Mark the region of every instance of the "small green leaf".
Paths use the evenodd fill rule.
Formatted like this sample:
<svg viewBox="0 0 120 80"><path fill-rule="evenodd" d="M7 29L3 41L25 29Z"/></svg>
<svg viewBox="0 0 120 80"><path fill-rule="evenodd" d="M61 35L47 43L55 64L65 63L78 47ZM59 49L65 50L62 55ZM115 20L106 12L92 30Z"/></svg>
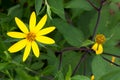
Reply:
<svg viewBox="0 0 120 80"><path fill-rule="evenodd" d="M55 77L55 80L64 80L64 77L62 72L60 71L58 71Z"/></svg>
<svg viewBox="0 0 120 80"><path fill-rule="evenodd" d="M65 77L65 80L71 80L72 70L71 71L71 67L70 65L67 73Z"/></svg>
<svg viewBox="0 0 120 80"><path fill-rule="evenodd" d="M38 15L42 5L42 0L35 0L35 10L37 14Z"/></svg>
<svg viewBox="0 0 120 80"><path fill-rule="evenodd" d="M93 41L89 40L85 40L82 44L81 46L88 46L94 43Z"/></svg>
<svg viewBox="0 0 120 80"><path fill-rule="evenodd" d="M51 8L48 3L47 0L45 0L45 2L47 6L47 13L50 18L51 19L52 19L51 14Z"/></svg>
<svg viewBox="0 0 120 80"><path fill-rule="evenodd" d="M90 80L88 77L80 75L77 75L73 76L71 80Z"/></svg>
<svg viewBox="0 0 120 80"><path fill-rule="evenodd" d="M36 70L41 69L39 68L43 67L44 63L42 62L35 62L37 63L33 63L31 66L31 69Z"/></svg>
<svg viewBox="0 0 120 80"><path fill-rule="evenodd" d="M8 14L9 16L13 17L13 18L17 16L20 17L22 16L22 12L23 10L20 6L19 4L18 4L14 6L10 8L9 7Z"/></svg>

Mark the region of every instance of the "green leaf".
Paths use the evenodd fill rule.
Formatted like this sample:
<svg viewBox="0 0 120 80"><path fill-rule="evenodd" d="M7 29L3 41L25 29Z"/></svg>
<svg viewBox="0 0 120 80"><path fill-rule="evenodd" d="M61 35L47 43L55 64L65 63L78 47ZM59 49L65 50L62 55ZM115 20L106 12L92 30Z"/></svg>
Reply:
<svg viewBox="0 0 120 80"><path fill-rule="evenodd" d="M0 70L1 70L5 69L8 65L10 63L0 63Z"/></svg>
<svg viewBox="0 0 120 80"><path fill-rule="evenodd" d="M106 74L115 70L118 70L119 68L113 65L110 64L112 63L110 63L105 60L99 55L98 55L94 57L92 64L92 71L94 75L96 80L100 79L102 76Z"/></svg>
<svg viewBox="0 0 120 80"><path fill-rule="evenodd" d="M82 53L77 52L73 51L67 51L69 52L64 52L64 54L62 56L62 64L61 68L63 71L63 73L67 73L68 71L68 67L65 66L71 65L71 69L74 70L74 69L78 63L81 57ZM82 63L79 67L78 72L77 70L76 74L82 74L84 69ZM87 66L89 66L88 64ZM88 70L88 69L87 68L87 70Z"/></svg>
<svg viewBox="0 0 120 80"><path fill-rule="evenodd" d="M77 75L73 76L71 80L90 80L88 77L80 75Z"/></svg>
<svg viewBox="0 0 120 80"><path fill-rule="evenodd" d="M50 18L51 19L52 19L51 14L51 8L48 3L47 0L45 0L45 2L47 6L47 13Z"/></svg>
<svg viewBox="0 0 120 80"><path fill-rule="evenodd" d="M43 67L44 63L42 62L36 62L31 65L31 69L36 70L41 69L39 68Z"/></svg>
<svg viewBox="0 0 120 80"><path fill-rule="evenodd" d="M65 8L78 8L84 10L89 10L93 9L91 5L85 0L72 0L68 2L65 6Z"/></svg>
<svg viewBox="0 0 120 80"><path fill-rule="evenodd" d="M48 4L49 4L52 11L64 20L65 20L64 8L63 4L63 0L48 0Z"/></svg>
<svg viewBox="0 0 120 80"><path fill-rule="evenodd" d="M22 12L23 10L20 6L19 4L14 6L10 8L9 7L8 14L8 15L12 17L17 17L15 16L21 17L22 16Z"/></svg>
<svg viewBox="0 0 120 80"><path fill-rule="evenodd" d="M67 41L67 42L73 46L80 47L83 40L84 39L82 31L79 30L73 26L64 21L60 19L57 19L53 20L53 21L55 25L59 31L64 37Z"/></svg>
<svg viewBox="0 0 120 80"><path fill-rule="evenodd" d="M35 10L37 14L38 15L42 5L42 0L35 0Z"/></svg>
<svg viewBox="0 0 120 80"><path fill-rule="evenodd" d="M47 62L48 66L47 66L42 70L41 74L47 75L51 74L55 74L56 72L57 70L58 72L58 68L59 60L55 55L53 50L52 52L52 50L48 48L47 50L46 48L47 54L45 54L41 55L41 59L47 60Z"/></svg>
<svg viewBox="0 0 120 80"><path fill-rule="evenodd" d="M108 34L111 34L108 39L108 41L107 39L104 45L104 52L110 53L113 54L119 55L120 48L118 47L119 45L118 44L120 39L120 35L118 34L120 34L119 27L120 29L120 24L118 23L119 24L115 26L110 30L109 28ZM116 46L117 44L117 48ZM108 36L107 35L107 37L108 37Z"/></svg>
<svg viewBox="0 0 120 80"><path fill-rule="evenodd" d="M88 46L94 43L93 41L89 40L85 40L82 44L81 46Z"/></svg>
<svg viewBox="0 0 120 80"><path fill-rule="evenodd" d="M48 66L43 69L45 70L42 70L41 74L46 75L47 75L51 74L54 70L54 69L53 65L48 65Z"/></svg>
<svg viewBox="0 0 120 80"><path fill-rule="evenodd" d="M116 71L111 72L107 74L106 74L99 79L100 80L120 80L120 70L116 70Z"/></svg>
<svg viewBox="0 0 120 80"><path fill-rule="evenodd" d="M71 71L71 66L69 66L68 71L65 77L65 80L71 80L72 70Z"/></svg>
<svg viewBox="0 0 120 80"><path fill-rule="evenodd" d="M55 80L64 80L64 77L62 72L60 71L59 71L56 73Z"/></svg>
<svg viewBox="0 0 120 80"><path fill-rule="evenodd" d="M16 70L17 73L16 78L19 80L24 80L22 79L27 80L38 80L38 78L37 77L33 77L26 73L25 70L18 68Z"/></svg>
<svg viewBox="0 0 120 80"><path fill-rule="evenodd" d="M95 56L92 63L92 69L94 76L95 74L95 79L98 79L105 74L106 74L107 71L108 73L108 69L107 69L105 61L100 57L102 56L97 55L99 56Z"/></svg>

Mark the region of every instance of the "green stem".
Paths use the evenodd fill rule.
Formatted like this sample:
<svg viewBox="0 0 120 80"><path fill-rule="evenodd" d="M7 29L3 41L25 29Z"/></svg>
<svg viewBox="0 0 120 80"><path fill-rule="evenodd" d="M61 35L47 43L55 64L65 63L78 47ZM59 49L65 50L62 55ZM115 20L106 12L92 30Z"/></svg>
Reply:
<svg viewBox="0 0 120 80"><path fill-rule="evenodd" d="M7 75L9 76L10 80L14 80L10 74L8 70L6 70Z"/></svg>

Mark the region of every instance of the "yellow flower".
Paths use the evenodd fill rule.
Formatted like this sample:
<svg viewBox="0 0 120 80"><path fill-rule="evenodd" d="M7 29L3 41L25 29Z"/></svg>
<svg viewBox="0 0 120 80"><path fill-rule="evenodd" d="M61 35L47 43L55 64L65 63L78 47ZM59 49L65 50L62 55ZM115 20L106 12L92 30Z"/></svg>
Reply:
<svg viewBox="0 0 120 80"><path fill-rule="evenodd" d="M8 32L7 35L14 38L22 38L21 40L11 46L8 50L10 53L14 53L19 51L25 47L25 49L23 57L23 62L25 61L30 53L31 49L32 49L33 52L36 57L39 57L40 53L39 48L36 41L37 41L44 44L54 44L55 42L54 40L48 37L44 36L45 35L51 32L56 28L53 26L46 28L42 29L45 24L47 19L47 15L44 15L38 23L37 25L36 22L36 16L35 12L32 12L31 17L30 15L29 26L29 30L26 26L19 18L15 17L15 21L17 25L22 32L14 32L16 31L12 32Z"/></svg>
<svg viewBox="0 0 120 80"><path fill-rule="evenodd" d="M95 80L95 78L93 74L91 77L91 80Z"/></svg>
<svg viewBox="0 0 120 80"><path fill-rule="evenodd" d="M97 34L95 38L95 43L92 47L92 48L96 53L97 54L102 54L103 52L103 45L102 47L103 44L106 40L105 36L102 34Z"/></svg>
<svg viewBox="0 0 120 80"><path fill-rule="evenodd" d="M114 64L116 57L112 56L111 62L113 62ZM111 64L112 66L112 63Z"/></svg>

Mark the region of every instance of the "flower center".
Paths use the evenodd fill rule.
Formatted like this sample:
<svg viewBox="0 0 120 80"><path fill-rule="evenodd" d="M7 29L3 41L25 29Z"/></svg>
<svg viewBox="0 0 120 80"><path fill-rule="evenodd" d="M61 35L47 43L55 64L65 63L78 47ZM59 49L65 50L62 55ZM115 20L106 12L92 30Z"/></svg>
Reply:
<svg viewBox="0 0 120 80"><path fill-rule="evenodd" d="M95 38L95 41L99 44L103 44L106 40L105 36L102 34L97 34Z"/></svg>
<svg viewBox="0 0 120 80"><path fill-rule="evenodd" d="M31 42L34 41L36 36L35 33L31 32L29 32L26 37L27 40Z"/></svg>

